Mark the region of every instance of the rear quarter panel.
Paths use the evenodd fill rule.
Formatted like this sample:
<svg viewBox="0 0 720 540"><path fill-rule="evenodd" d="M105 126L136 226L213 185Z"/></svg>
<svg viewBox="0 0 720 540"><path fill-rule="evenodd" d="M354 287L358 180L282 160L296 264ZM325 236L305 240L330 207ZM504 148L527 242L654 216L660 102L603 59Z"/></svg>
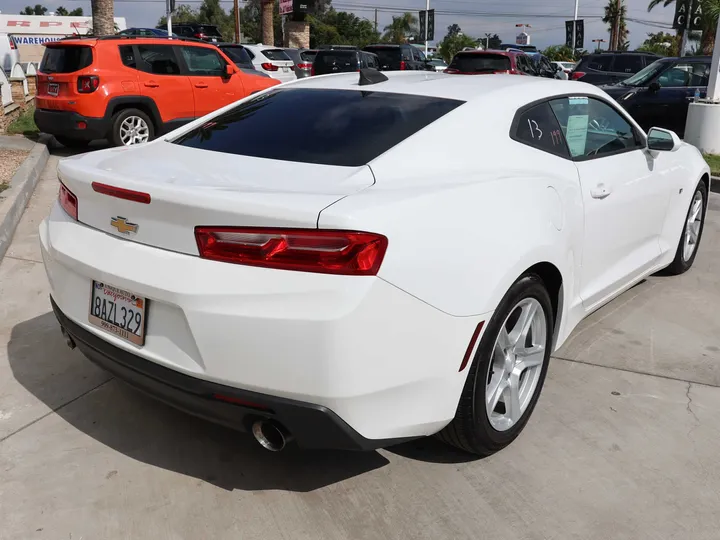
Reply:
<svg viewBox="0 0 720 540"><path fill-rule="evenodd" d="M512 284L526 269L540 262L552 262L564 276L562 306L575 295L576 269L581 259L581 242L583 231L582 203L577 170L573 163L509 139L509 129L516 107L492 112L489 107L473 107L469 104L454 111L370 163L377 183L360 193L345 198L323 211L319 219L320 228L348 228L382 233L388 237L389 246L378 276L446 313L457 316L479 315L494 309ZM435 148L432 157L410 160L406 159L416 148Z"/></svg>

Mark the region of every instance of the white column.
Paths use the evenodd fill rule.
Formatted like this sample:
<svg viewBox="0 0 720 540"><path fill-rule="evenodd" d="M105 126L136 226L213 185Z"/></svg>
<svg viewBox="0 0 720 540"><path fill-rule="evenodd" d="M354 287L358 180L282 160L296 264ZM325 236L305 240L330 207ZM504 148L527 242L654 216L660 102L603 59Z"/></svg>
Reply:
<svg viewBox="0 0 720 540"><path fill-rule="evenodd" d="M715 40L715 46L713 52L710 75L707 92L707 100L716 101L720 100L720 85L718 84L720 76L720 40L720 24L718 24Z"/></svg>

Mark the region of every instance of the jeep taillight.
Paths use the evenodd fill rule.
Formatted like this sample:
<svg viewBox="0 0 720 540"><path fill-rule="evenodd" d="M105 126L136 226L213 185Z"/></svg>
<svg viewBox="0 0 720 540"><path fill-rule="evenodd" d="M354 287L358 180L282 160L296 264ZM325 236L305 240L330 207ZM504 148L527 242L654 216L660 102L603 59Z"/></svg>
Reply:
<svg viewBox="0 0 720 540"><path fill-rule="evenodd" d="M95 91L99 86L99 77L94 75L90 76L82 76L78 77L77 84L77 91L80 93L91 93Z"/></svg>

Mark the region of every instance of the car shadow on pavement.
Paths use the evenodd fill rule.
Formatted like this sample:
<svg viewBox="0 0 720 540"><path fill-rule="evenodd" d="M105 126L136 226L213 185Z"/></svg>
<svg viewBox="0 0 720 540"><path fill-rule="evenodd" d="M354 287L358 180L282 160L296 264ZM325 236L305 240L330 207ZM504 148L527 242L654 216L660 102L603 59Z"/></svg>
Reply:
<svg viewBox="0 0 720 540"><path fill-rule="evenodd" d="M8 358L13 375L22 386L72 426L102 444L135 460L201 480L227 490L284 490L296 492L309 492L381 468L390 462L377 452L304 451L290 445L283 452L273 453L263 449L247 434L239 433L185 414L150 398L119 381L109 378L103 383L102 373L76 350L71 351L65 344L53 314L47 313L16 325L12 330L8 347ZM84 389L75 384L72 393L56 386L73 379L87 379ZM52 440L53 448L62 448L63 440Z"/></svg>
<svg viewBox="0 0 720 540"><path fill-rule="evenodd" d="M417 439L391 447L386 448L387 451L406 458L427 463L446 464L459 464L479 461L484 458L461 450L442 442L434 437L424 437L426 438Z"/></svg>

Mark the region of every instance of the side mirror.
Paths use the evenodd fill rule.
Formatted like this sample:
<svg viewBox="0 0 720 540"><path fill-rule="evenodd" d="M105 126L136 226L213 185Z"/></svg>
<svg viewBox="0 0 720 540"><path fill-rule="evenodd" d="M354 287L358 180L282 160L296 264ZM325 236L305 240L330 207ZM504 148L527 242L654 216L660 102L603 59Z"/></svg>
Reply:
<svg viewBox="0 0 720 540"><path fill-rule="evenodd" d="M224 77L226 78L230 78L235 72L235 71L234 67L228 64L225 66L225 70Z"/></svg>
<svg viewBox="0 0 720 540"><path fill-rule="evenodd" d="M662 151L676 151L683 144L677 134L672 131L660 128L652 127L648 133L647 146L649 150Z"/></svg>
<svg viewBox="0 0 720 540"><path fill-rule="evenodd" d="M649 91L654 93L659 91L661 89L661 85L657 82L655 81L651 83L650 83L648 87L648 89Z"/></svg>

